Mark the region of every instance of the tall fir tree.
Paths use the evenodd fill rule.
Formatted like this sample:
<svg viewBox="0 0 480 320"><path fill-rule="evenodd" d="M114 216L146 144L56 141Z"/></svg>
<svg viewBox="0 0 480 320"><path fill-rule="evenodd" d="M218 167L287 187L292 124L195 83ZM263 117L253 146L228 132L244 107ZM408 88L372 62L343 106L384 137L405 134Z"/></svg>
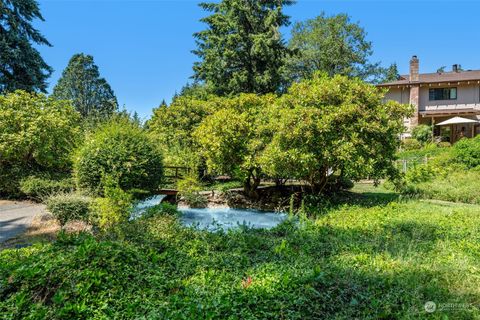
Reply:
<svg viewBox="0 0 480 320"><path fill-rule="evenodd" d="M40 54L33 46L32 44L52 46L47 40L32 24L35 19L44 20L40 12L38 4L35 0L0 0L0 93L11 92L19 89L31 92L41 91L46 93L47 81L52 72L52 68L44 61Z"/></svg>
<svg viewBox="0 0 480 320"><path fill-rule="evenodd" d="M207 29L194 34L198 48L193 51L201 60L194 64L194 79L205 83L212 92L219 95L228 95L242 93L258 93L263 94L280 90L284 83L284 66L286 59L290 52L283 40L279 28L289 25L289 17L282 12L283 7L293 4L294 0L223 0L218 3L201 3L200 7L212 14L200 20L208 25Z"/></svg>
<svg viewBox="0 0 480 320"><path fill-rule="evenodd" d="M71 100L75 108L84 118L89 117L105 117L110 115L118 109L118 103L115 94L106 80L100 77L98 66L95 64L92 55L76 54L72 57L58 82L54 88L53 93L53 97L58 99Z"/></svg>

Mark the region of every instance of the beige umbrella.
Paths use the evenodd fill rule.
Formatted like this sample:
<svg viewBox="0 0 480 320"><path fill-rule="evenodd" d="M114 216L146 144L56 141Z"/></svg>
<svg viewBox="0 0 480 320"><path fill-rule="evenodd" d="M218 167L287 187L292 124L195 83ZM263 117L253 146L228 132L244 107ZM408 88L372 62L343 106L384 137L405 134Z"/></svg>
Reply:
<svg viewBox="0 0 480 320"><path fill-rule="evenodd" d="M470 119L456 116L452 118L436 124L438 126L450 125L455 124L462 124L473 123L477 123L480 121L476 120Z"/></svg>

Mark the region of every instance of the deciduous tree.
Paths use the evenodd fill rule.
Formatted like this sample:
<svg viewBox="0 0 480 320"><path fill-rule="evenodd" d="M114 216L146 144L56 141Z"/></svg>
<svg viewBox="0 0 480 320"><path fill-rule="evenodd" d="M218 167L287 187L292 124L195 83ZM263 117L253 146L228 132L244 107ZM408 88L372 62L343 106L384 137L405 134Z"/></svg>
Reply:
<svg viewBox="0 0 480 320"><path fill-rule="evenodd" d="M391 101L383 103L383 94L375 86L367 84L358 79L350 79L344 76L337 76L330 78L325 74L315 74L312 79L293 85L288 94L284 95L280 102L284 109L279 114L279 118L270 125L275 129L272 141L266 148L259 161L264 172L269 176L295 178L301 180L308 181L315 193L322 192L330 175L337 174L354 180L365 177L377 179L387 176L392 176L396 173L393 162L399 143L399 135L404 131L403 118L411 113L410 107Z"/></svg>
<svg viewBox="0 0 480 320"><path fill-rule="evenodd" d="M258 161L259 156L271 138L271 130L267 125L274 113L276 96L270 95L260 96L252 94L243 94L231 99L224 98L222 104L215 113L205 118L194 132L194 136L199 146L201 155L205 157L207 166L210 171L220 174L227 174L243 180L245 192L254 197L262 175L262 169Z"/></svg>
<svg viewBox="0 0 480 320"><path fill-rule="evenodd" d="M377 76L382 76L383 72L378 63L371 63L369 59L373 52L371 42L366 40L366 31L357 23L353 23L348 15L342 14L330 16L323 13L316 18L297 23L293 26L289 47L297 52L289 61L289 76L294 80L309 79L317 71L325 72L331 77L338 74L353 77L358 77L365 80L375 80Z"/></svg>

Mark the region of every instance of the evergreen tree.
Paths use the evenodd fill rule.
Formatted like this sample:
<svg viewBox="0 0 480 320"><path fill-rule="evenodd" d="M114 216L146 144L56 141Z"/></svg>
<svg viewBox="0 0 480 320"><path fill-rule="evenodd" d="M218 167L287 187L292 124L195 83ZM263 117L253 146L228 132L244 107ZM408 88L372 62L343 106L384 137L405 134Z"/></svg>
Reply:
<svg viewBox="0 0 480 320"><path fill-rule="evenodd" d="M58 99L71 100L75 108L84 118L92 116L97 117L103 117L111 115L118 107L116 96L108 83L105 79L100 77L98 66L94 62L92 55L79 54L75 54L70 60L68 65L64 71L53 91L53 97Z"/></svg>
<svg viewBox="0 0 480 320"><path fill-rule="evenodd" d="M46 64L38 52L31 44L51 46L45 37L36 29L32 25L33 20L37 19L44 21L39 9L38 4L35 0L0 0L0 93L11 92L20 89L31 92L38 91L45 92L47 87L47 80L52 72L52 68Z"/></svg>
<svg viewBox="0 0 480 320"><path fill-rule="evenodd" d="M200 20L207 24L209 28L194 35L197 40L197 50L192 51L201 59L194 64L194 79L205 83L215 94L224 95L243 93L258 93L263 94L277 91L283 87L283 69L286 58L290 52L281 37L280 28L289 25L289 17L282 13L283 7L293 4L294 0L223 0L218 3L200 3L201 8L213 14Z"/></svg>
<svg viewBox="0 0 480 320"><path fill-rule="evenodd" d="M391 65L385 71L385 76L383 80L383 82L390 82L395 81L399 79L400 75L398 71L398 68L396 63L394 63Z"/></svg>

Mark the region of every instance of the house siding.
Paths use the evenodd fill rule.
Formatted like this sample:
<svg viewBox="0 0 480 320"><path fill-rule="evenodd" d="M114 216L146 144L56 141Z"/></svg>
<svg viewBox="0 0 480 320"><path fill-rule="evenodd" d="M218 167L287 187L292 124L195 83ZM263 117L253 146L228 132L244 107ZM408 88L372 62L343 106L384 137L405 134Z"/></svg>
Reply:
<svg viewBox="0 0 480 320"><path fill-rule="evenodd" d="M430 108L427 107L444 106L465 105L476 104L480 104L480 86L471 84L473 85L435 85L423 87L420 88L420 92L419 111L424 111ZM429 101L429 88L451 88L456 86L457 90L457 100L441 100Z"/></svg>

